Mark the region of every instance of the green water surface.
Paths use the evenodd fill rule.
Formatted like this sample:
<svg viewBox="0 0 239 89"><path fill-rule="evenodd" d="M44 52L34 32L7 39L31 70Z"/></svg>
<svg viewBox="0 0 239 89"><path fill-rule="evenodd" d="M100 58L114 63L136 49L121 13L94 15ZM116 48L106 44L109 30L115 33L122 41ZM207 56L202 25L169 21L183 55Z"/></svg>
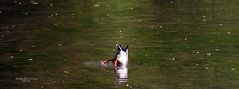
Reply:
<svg viewBox="0 0 239 89"><path fill-rule="evenodd" d="M239 55L239 46L238 42L239 38L239 11L238 0L137 0L0 0L0 89L235 89L239 88L239 63L238 59ZM98 62L104 59L113 58L115 54L115 43L119 43L124 46L129 45L129 61L128 86L124 85L117 85L115 79L115 74L113 68L102 68Z"/></svg>

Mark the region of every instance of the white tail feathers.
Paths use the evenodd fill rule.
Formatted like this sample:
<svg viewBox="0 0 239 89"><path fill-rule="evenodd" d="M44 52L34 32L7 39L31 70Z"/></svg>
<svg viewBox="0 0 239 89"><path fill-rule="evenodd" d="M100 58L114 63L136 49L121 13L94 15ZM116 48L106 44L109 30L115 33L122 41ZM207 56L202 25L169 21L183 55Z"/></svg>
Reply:
<svg viewBox="0 0 239 89"><path fill-rule="evenodd" d="M123 50L119 44L116 44L116 48L117 47L121 50L119 51L123 51Z"/></svg>

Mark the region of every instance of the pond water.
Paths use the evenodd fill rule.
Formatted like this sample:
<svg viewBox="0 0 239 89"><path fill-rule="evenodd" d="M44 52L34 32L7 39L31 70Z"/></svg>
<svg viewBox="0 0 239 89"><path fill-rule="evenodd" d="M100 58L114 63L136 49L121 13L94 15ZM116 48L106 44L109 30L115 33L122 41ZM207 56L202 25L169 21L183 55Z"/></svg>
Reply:
<svg viewBox="0 0 239 89"><path fill-rule="evenodd" d="M239 55L239 33L238 0L217 1L213 0L112 0L48 0L0 0L0 52L0 89L17 89L20 87L26 89L235 89L239 88L239 63L238 59ZM128 84L116 84L114 69L111 67L102 67L99 62L104 59L109 59L114 57L116 51L115 44L119 43L124 46L129 45L129 55L128 78Z"/></svg>

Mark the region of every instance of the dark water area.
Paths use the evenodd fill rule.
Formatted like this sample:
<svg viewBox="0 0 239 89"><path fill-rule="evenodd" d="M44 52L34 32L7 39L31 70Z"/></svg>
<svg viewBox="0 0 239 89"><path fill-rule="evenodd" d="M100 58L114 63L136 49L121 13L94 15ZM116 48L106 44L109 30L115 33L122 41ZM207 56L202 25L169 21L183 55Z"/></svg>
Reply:
<svg viewBox="0 0 239 89"><path fill-rule="evenodd" d="M0 85L0 89L17 89L21 88L26 89L235 89L239 88L239 63L238 59L239 55L239 33L238 0L217 1L213 0L111 0L36 0L0 0ZM104 59L113 58L116 52L115 43L119 43L124 46L129 45L129 56L128 79L128 84L117 84L113 67L102 67L99 62Z"/></svg>

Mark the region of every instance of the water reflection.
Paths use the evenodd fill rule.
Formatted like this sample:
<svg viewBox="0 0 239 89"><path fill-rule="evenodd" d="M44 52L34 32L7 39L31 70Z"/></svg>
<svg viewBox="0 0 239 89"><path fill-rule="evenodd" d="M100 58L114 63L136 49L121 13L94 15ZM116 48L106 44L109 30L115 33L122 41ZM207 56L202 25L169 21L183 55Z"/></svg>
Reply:
<svg viewBox="0 0 239 89"><path fill-rule="evenodd" d="M128 81L128 68L126 67L121 67L116 69L115 68L116 78L116 83L119 84L127 83Z"/></svg>

